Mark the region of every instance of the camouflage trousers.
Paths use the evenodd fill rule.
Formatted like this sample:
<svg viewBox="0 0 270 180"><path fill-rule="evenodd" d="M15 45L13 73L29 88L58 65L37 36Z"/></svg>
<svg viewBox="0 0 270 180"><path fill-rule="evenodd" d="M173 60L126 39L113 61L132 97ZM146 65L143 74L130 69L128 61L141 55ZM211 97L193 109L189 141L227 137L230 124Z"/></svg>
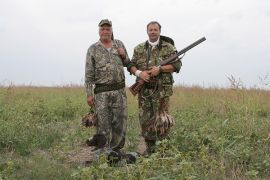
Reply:
<svg viewBox="0 0 270 180"><path fill-rule="evenodd" d="M139 114L139 118L141 129L141 133L145 140L152 140L156 141L157 140L161 140L167 137L169 132L170 127L168 127L167 131L162 133L161 132L149 127L153 127L154 122L155 123L156 119L160 117L160 112L164 112L168 113L169 105L169 97L164 97L160 98L160 94L159 93L155 93L154 90L150 89L143 89L143 91L139 94L138 98Z"/></svg>
<svg viewBox="0 0 270 180"><path fill-rule="evenodd" d="M106 146L113 149L119 149L124 148L127 123L127 99L125 89L124 87L123 89L105 92L95 94L95 108L97 116L97 134L105 135L106 139Z"/></svg>

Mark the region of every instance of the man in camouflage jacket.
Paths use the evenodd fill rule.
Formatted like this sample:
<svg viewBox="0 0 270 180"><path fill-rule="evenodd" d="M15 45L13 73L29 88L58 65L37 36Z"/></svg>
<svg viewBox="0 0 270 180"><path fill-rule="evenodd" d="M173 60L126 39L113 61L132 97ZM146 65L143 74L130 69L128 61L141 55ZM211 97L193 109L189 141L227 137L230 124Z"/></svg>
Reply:
<svg viewBox="0 0 270 180"><path fill-rule="evenodd" d="M161 140L167 137L171 126L175 123L174 122L168 111L169 105L169 98L173 93L172 86L174 81L172 75L173 71L178 73L181 67L181 61L175 62L175 63L163 66L159 66L159 63L163 60L176 52L176 48L171 44L163 40L160 35L161 29L161 25L155 21L151 21L147 26L147 33L149 38L146 42L142 43L135 47L133 56L131 61L133 65L130 72L137 76L137 81L139 78L144 80L145 82L144 86L139 93L138 99L139 113L139 119L141 127L141 133L145 140L147 148L145 154L153 153L154 149L156 140Z"/></svg>
<svg viewBox="0 0 270 180"><path fill-rule="evenodd" d="M120 150L124 145L125 141L127 117L127 102L125 88L125 78L123 66L130 68L131 64L124 44L119 40L113 39L112 24L108 19L103 19L99 24L99 32L100 40L97 42L91 45L87 52L85 71L85 84L87 95L87 102L89 106L94 107L97 118L97 133L95 137L104 137L100 139L105 139L105 146L114 150Z"/></svg>

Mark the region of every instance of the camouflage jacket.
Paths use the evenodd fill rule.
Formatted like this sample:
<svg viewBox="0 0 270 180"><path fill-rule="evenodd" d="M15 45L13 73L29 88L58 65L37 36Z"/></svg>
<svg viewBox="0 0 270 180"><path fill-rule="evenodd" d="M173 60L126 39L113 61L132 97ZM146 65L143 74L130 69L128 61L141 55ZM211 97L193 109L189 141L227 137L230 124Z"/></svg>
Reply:
<svg viewBox="0 0 270 180"><path fill-rule="evenodd" d="M93 94L93 85L96 84L109 84L107 85L123 82L125 79L124 70L123 66L129 68L131 67L131 63L124 45L120 40L113 40L112 49L108 50L104 47L100 41L99 41L95 43L90 46L87 52L85 70L85 84L87 96L92 96ZM126 55L126 59L122 60L119 56L117 50L117 49L121 47L125 49Z"/></svg>
<svg viewBox="0 0 270 180"><path fill-rule="evenodd" d="M155 47L152 49L151 45L147 41L143 43L140 44L134 48L134 51L133 56L131 61L133 66L136 66L137 69L142 70L142 71L147 69L152 66L158 66L162 60L166 59L167 58L171 55L177 52L176 48L172 45L167 42L160 40L159 44ZM162 87L163 85L163 92L159 92L165 96L171 96L172 94L172 85L174 82L173 78L172 73L165 73L163 72L158 75L159 82ZM177 73L179 72L182 64L181 61L179 61L172 64L172 65Z"/></svg>

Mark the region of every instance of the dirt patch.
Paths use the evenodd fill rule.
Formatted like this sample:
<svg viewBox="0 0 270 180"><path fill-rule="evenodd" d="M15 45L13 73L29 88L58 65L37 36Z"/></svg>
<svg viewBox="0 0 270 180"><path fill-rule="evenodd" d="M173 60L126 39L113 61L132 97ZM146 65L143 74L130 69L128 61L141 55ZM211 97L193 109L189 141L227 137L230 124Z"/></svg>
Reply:
<svg viewBox="0 0 270 180"><path fill-rule="evenodd" d="M68 152L67 158L70 163L80 165L86 165L95 160L96 156L95 152L93 151L94 147L90 147L86 145L83 145L76 150L69 153ZM144 138L141 137L137 148L137 152L140 154L142 154L145 152L146 148L145 141L144 143Z"/></svg>
<svg viewBox="0 0 270 180"><path fill-rule="evenodd" d="M86 146L81 146L79 149L68 154L68 158L70 163L79 164L84 164L90 162L92 162L96 157L94 152L93 151L94 147L90 147L85 145Z"/></svg>

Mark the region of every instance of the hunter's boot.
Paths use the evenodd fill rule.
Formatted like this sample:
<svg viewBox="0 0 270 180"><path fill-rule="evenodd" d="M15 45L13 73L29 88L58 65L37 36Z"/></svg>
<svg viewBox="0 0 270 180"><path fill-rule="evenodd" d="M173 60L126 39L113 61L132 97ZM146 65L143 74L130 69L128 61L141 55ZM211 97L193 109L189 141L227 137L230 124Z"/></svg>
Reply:
<svg viewBox="0 0 270 180"><path fill-rule="evenodd" d="M146 146L146 150L144 154L145 155L147 156L150 155L155 152L155 146L156 140L151 140L145 139Z"/></svg>
<svg viewBox="0 0 270 180"><path fill-rule="evenodd" d="M100 134L96 134L91 138L93 139L87 139L86 143L88 146L92 146L95 147L94 150L101 149L105 147L106 143L106 137L104 135Z"/></svg>

